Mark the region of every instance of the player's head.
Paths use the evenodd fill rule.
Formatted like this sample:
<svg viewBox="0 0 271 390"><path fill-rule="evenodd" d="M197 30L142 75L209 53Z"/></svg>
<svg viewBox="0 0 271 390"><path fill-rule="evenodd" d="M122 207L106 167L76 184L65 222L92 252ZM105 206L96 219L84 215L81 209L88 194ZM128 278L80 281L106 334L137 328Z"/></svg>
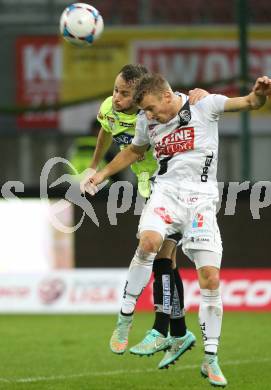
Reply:
<svg viewBox="0 0 271 390"><path fill-rule="evenodd" d="M136 112L137 108L133 100L134 90L136 84L140 78L144 75L148 73L148 70L143 65L137 64L128 64L123 67L120 71L116 78L114 86L113 95L113 108L117 111L119 111L127 113L131 113Z"/></svg>
<svg viewBox="0 0 271 390"><path fill-rule="evenodd" d="M176 114L176 98L168 82L162 75L154 73L150 74L150 73L145 75L141 78L137 84L135 89L134 100L138 107L145 111L147 118L157 120L158 122L165 123L172 119Z"/></svg>

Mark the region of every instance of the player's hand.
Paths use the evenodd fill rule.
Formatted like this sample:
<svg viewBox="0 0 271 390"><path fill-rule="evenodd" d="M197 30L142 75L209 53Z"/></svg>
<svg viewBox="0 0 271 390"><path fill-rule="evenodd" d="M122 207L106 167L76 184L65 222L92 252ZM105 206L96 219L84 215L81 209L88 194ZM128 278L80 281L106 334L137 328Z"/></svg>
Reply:
<svg viewBox="0 0 271 390"><path fill-rule="evenodd" d="M199 101L205 97L209 95L209 94L206 90L198 88L194 88L196 89L189 90L189 103L192 105L196 104Z"/></svg>
<svg viewBox="0 0 271 390"><path fill-rule="evenodd" d="M262 76L257 79L252 90L257 96L270 96L271 94L271 80L270 78L266 76Z"/></svg>
<svg viewBox="0 0 271 390"><path fill-rule="evenodd" d="M89 177L89 178L85 185L85 192L89 192L88 193L93 196L99 191L98 185L105 181L106 178L102 171L94 174L93 176Z"/></svg>
<svg viewBox="0 0 271 390"><path fill-rule="evenodd" d="M89 184L89 180L97 173L97 171L91 168L89 168L82 174L84 174L84 178L80 181L80 190L82 194L85 194L85 192L89 192L87 190Z"/></svg>

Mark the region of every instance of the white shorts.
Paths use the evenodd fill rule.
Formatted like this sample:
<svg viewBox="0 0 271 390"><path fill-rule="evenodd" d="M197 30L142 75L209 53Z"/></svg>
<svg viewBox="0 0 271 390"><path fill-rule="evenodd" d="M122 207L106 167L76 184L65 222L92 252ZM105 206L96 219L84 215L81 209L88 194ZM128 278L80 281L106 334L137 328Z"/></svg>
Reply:
<svg viewBox="0 0 271 390"><path fill-rule="evenodd" d="M164 240L166 236L176 233L182 233L183 237L181 242L183 251L193 262L194 260L191 250L202 250L211 251L221 255L222 253L222 245L220 233L217 223L216 214L216 202L205 197L201 197L198 195L191 195L179 196L170 191L154 191L144 207L139 224L139 234L144 231L151 230L160 233Z"/></svg>

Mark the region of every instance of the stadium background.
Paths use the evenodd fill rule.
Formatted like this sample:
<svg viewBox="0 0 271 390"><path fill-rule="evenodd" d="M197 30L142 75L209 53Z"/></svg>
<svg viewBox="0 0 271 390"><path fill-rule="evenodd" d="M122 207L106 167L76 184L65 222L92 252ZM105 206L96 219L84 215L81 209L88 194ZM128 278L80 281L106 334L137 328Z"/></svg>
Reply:
<svg viewBox="0 0 271 390"><path fill-rule="evenodd" d="M0 159L1 169L0 182L2 197L0 201L1 216L0 285L0 311L10 327L6 313L114 313L118 311L126 269L136 246L135 235L139 216L134 212L136 195L135 187L130 208L122 213L122 189L115 205L117 224L111 224L107 214L107 203L109 186L91 201L100 223L98 228L87 215L81 227L73 233L66 233L56 227L48 217L54 204L65 198L69 184L63 179L59 185L52 184L63 175L70 172L66 164L60 162L53 166L48 177L48 197L40 198L40 175L47 161L55 157L61 157L72 161L75 155L80 158L80 140L88 143L91 127L102 99L111 94L114 77L125 63L142 62L153 70L162 72L176 89L199 87L233 96L248 90L257 76L264 74L271 76L271 26L270 5L268 0L212 1L195 0L179 2L174 1L142 0L127 1L95 0L89 2L100 10L105 22L105 31L100 40L89 50L81 50L65 44L58 34L58 20L63 8L70 3L63 0L0 0L1 59L0 64ZM224 299L227 309L238 311L266 311L266 321L270 321L271 299L270 234L271 210L271 153L271 104L251 115L229 114L221 119L218 181L224 184L221 207L218 216L224 246L223 267ZM185 281L187 307L196 310L198 302L198 294L193 267L179 249L178 259ZM82 218L82 208L72 204L64 210L59 217L64 226L72 226ZM230 212L226 205L229 198L229 185L243 183L244 190L238 194L235 212ZM151 288L148 287L138 309L151 310ZM135 185L133 177L127 169L116 180L128 180ZM116 153L116 148L112 147L110 157ZM251 211L256 207L259 211L258 216ZM243 39L247 30L247 44Z"/></svg>

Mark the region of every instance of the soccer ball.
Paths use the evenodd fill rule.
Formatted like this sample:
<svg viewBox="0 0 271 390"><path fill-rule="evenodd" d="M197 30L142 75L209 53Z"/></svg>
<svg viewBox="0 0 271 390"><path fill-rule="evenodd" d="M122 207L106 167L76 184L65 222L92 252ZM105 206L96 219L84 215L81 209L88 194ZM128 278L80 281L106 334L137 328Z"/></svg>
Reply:
<svg viewBox="0 0 271 390"><path fill-rule="evenodd" d="M66 8L63 12L60 19L60 31L65 40L71 43L75 44L79 46L89 46L100 36L103 31L104 26L102 17L97 9L90 5L83 3L74 3Z"/></svg>

